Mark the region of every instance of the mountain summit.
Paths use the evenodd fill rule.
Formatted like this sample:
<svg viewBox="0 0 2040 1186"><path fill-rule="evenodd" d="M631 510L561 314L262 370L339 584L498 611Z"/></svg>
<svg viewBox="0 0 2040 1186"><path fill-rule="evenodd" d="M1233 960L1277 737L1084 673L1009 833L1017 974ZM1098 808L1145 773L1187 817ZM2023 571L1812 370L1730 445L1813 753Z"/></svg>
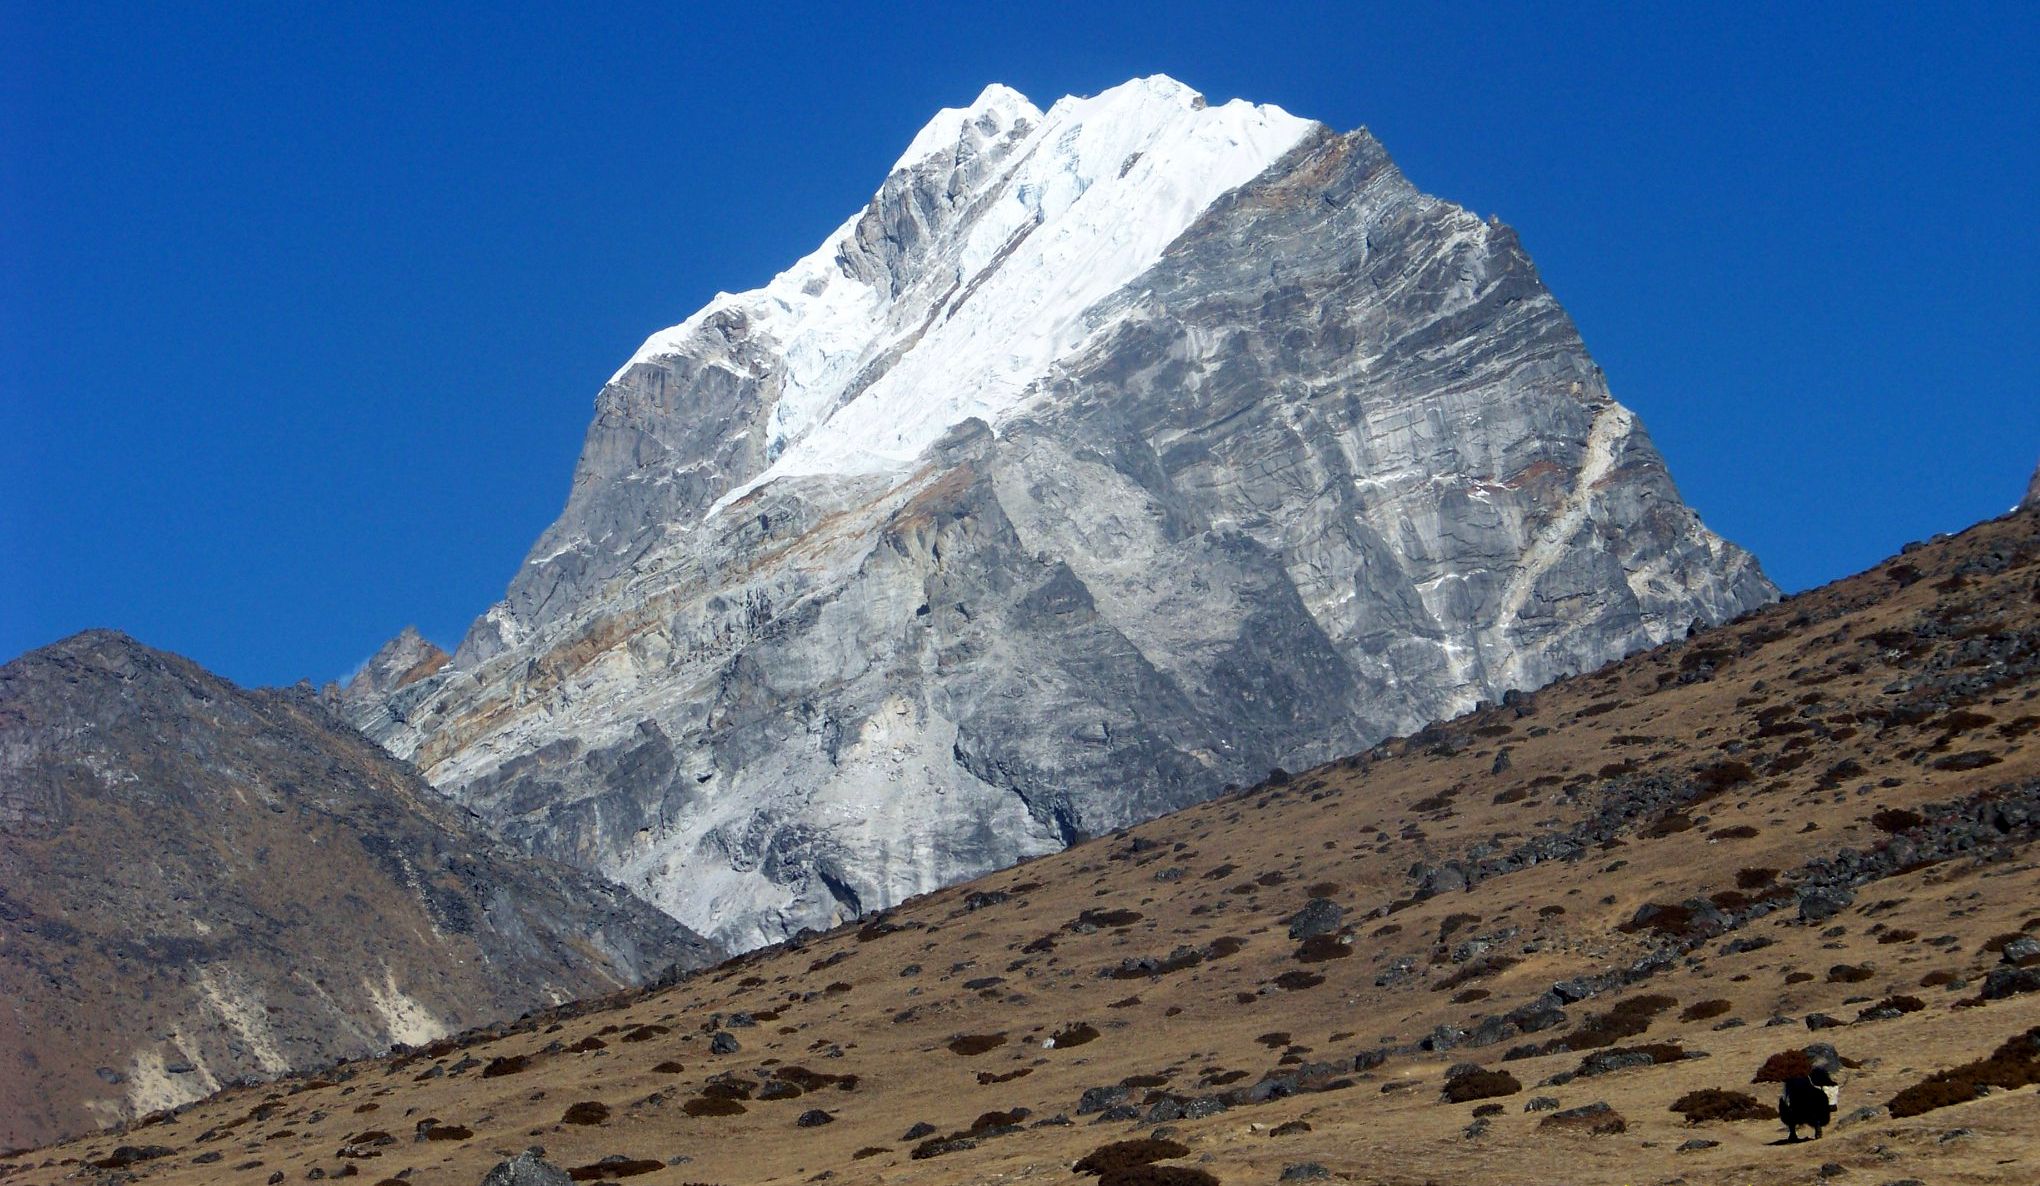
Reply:
<svg viewBox="0 0 2040 1186"><path fill-rule="evenodd" d="M741 948L835 921L1259 779L1272 766L1306 765L1738 614L1777 595L1751 557L1703 528L1508 228L1416 190L1367 131L1342 134L1266 105L1209 103L1181 83L1155 76L1041 109L1005 86L931 120L860 212L765 288L716 300L650 340L603 386L564 511L444 667L341 692L352 721L523 845L611 875L697 930Z"/></svg>

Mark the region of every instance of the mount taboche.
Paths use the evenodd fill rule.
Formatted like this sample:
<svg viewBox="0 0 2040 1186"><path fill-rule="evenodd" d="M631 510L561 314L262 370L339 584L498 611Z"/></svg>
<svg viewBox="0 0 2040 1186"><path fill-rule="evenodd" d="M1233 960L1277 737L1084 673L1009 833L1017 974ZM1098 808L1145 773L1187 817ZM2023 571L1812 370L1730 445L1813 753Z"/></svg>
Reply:
<svg viewBox="0 0 2040 1186"><path fill-rule="evenodd" d="M1266 105L1212 104L1172 79L1150 77L1041 110L1004 86L929 122L862 210L765 288L717 299L647 342L602 388L565 509L448 661L406 643L336 694L351 721L521 845L611 876L696 930L739 949L833 922L1197 800L1281 766L1308 764L1739 614L1777 595L1751 557L1703 528L1508 228L1416 190L1367 131L1342 134Z"/></svg>

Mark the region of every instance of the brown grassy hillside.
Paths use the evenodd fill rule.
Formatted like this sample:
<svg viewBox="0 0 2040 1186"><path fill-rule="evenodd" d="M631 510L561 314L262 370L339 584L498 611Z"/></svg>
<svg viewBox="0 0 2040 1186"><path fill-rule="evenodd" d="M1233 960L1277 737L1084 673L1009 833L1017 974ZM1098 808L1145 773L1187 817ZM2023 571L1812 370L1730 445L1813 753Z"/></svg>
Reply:
<svg viewBox="0 0 2040 1186"><path fill-rule="evenodd" d="M1087 1164L1112 1184L1339 1180L1370 1183L1806 1183L1832 1162L1854 1182L2032 1182L2040 1155L2032 1081L2040 1078L2040 966L2040 832L2040 511L2026 511L1932 544L1724 627L1391 743L936 895L800 945L751 954L663 992L611 999L307 1079L222 1094L157 1123L16 1157L9 1183L90 1180L121 1146L161 1152L121 1171L159 1183L302 1181L313 1175L472 1186L497 1159L535 1144L578 1179L660 1183L1091 1182L1071 1166L1108 1144L1152 1137L1168 1143L1109 1150ZM1812 1043L1828 1043L1843 1064L1842 1121L1820 1141L1786 1146L1775 1119L1704 1119L1769 1108L1777 1087L1751 1081Z"/></svg>

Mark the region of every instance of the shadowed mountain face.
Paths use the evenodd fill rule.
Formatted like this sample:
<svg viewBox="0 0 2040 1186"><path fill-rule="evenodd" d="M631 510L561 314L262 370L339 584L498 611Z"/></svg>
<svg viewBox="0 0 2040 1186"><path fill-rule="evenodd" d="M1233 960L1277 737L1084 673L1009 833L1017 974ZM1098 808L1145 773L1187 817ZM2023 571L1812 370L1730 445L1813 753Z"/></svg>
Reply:
<svg viewBox="0 0 2040 1186"><path fill-rule="evenodd" d="M200 1097L227 1082L354 1057L654 977L675 963L694 968L718 955L713 946L601 878L511 849L300 690L244 691L179 657L152 650L117 632L80 634L0 667L0 999L0 1145L45 1140Z"/></svg>
<svg viewBox="0 0 2040 1186"><path fill-rule="evenodd" d="M1752 558L1700 525L1635 416L1620 405L1510 229L1417 191L1374 139L1239 102L1214 107L1170 79L1146 79L1042 111L1003 87L930 123L860 215L764 289L718 300L650 341L602 390L566 509L445 667L356 683L338 694L350 720L521 844L610 875L698 930L743 948L869 910L1334 754L1737 615L1776 596Z"/></svg>

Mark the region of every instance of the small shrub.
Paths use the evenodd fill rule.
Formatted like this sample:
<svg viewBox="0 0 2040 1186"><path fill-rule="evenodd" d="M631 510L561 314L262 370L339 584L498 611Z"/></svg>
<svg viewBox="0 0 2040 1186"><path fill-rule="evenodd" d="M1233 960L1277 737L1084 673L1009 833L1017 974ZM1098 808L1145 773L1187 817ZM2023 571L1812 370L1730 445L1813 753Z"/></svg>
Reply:
<svg viewBox="0 0 2040 1186"><path fill-rule="evenodd" d="M1012 1071L1003 1073L985 1072L977 1072L975 1079L980 1086L1009 1082L1024 1077L1032 1073L1032 1068L1024 1067Z"/></svg>
<svg viewBox="0 0 2040 1186"><path fill-rule="evenodd" d="M1607 1012L1590 1016L1563 1038L1564 1048L1575 1051L1613 1046L1617 1041L1644 1033L1656 1017L1677 1004L1675 997L1663 994L1644 994L1621 1002Z"/></svg>
<svg viewBox="0 0 2040 1186"><path fill-rule="evenodd" d="M1099 1147L1076 1162L1072 1168L1075 1173L1105 1176L1158 1161L1185 1157L1190 1151L1188 1147L1171 1140L1151 1138L1140 1138L1132 1140L1116 1142Z"/></svg>
<svg viewBox="0 0 2040 1186"><path fill-rule="evenodd" d="M1925 823L1925 817L1914 811L1902 809L1885 809L1875 812L1871 817L1871 824L1880 831L1894 834L1918 827Z"/></svg>
<svg viewBox="0 0 2040 1186"><path fill-rule="evenodd" d="M1098 928L1121 928L1142 920L1143 916L1140 912L1126 909L1114 909L1110 910L1085 910L1068 925L1068 929L1075 930L1088 926Z"/></svg>
<svg viewBox="0 0 2040 1186"><path fill-rule="evenodd" d="M1731 788L1754 780L1755 772L1748 763L1734 760L1713 763L1695 771L1694 779L1702 798L1720 794Z"/></svg>
<svg viewBox="0 0 2040 1186"><path fill-rule="evenodd" d="M1717 998L1695 1003L1681 1012L1679 1020L1683 1022L1694 1022L1707 1020L1724 1015L1732 1009L1732 1003L1726 999Z"/></svg>
<svg viewBox="0 0 2040 1186"><path fill-rule="evenodd" d="M1459 930L1465 927L1479 923L1480 916L1472 913L1456 912L1448 916L1440 922L1439 942L1443 943Z"/></svg>
<svg viewBox="0 0 2040 1186"><path fill-rule="evenodd" d="M1762 1064L1753 1079L1752 1083L1783 1083L1789 1079L1811 1075L1813 1068L1811 1060L1801 1049L1776 1052Z"/></svg>
<svg viewBox="0 0 2040 1186"><path fill-rule="evenodd" d="M1710 1088L1686 1093L1669 1106L1671 1111L1682 1113L1689 1124L1716 1121L1766 1120L1775 1118L1776 1110L1761 1103L1747 1093Z"/></svg>
<svg viewBox="0 0 2040 1186"><path fill-rule="evenodd" d="M1616 928L1619 932L1634 934L1645 929L1670 937L1683 937L1691 933L1695 922L1694 910L1684 905L1652 902L1639 909L1638 914Z"/></svg>
<svg viewBox="0 0 2040 1186"><path fill-rule="evenodd" d="M627 1178L656 1172L665 1168L665 1162L654 1159L635 1159L616 1155L598 1162L572 1168L568 1172L569 1179L576 1182Z"/></svg>
<svg viewBox="0 0 2040 1186"><path fill-rule="evenodd" d="M1941 1108L1969 1102L1977 1097L1976 1084L1965 1077L1942 1078L1937 1075L1902 1090L1886 1104L1893 1119L1905 1118Z"/></svg>
<svg viewBox="0 0 2040 1186"><path fill-rule="evenodd" d="M2011 1090L2040 1082L2040 1027L2035 1027L2003 1043L1989 1057L1935 1073L1922 1082L1901 1090L1887 1104L1892 1118L1905 1118L1943 1107L1967 1102L1978 1097L1984 1087Z"/></svg>
<svg viewBox="0 0 2040 1186"><path fill-rule="evenodd" d="M1934 726L1951 736L1990 726L1996 723L1995 719L1988 715L1965 709L1955 709L1944 715Z"/></svg>
<svg viewBox="0 0 2040 1186"><path fill-rule="evenodd" d="M1294 959L1304 963L1314 963L1350 957L1353 950L1335 934L1320 934L1305 940L1294 953Z"/></svg>
<svg viewBox="0 0 2040 1186"><path fill-rule="evenodd" d="M1934 769L1961 772L1979 769L1998 764L2003 760L1989 751L1971 750L1936 758L1931 764Z"/></svg>
<svg viewBox="0 0 2040 1186"><path fill-rule="evenodd" d="M1829 969L1827 975L1827 983L1859 983L1872 979L1876 972L1866 965L1836 964Z"/></svg>
<svg viewBox="0 0 2040 1186"><path fill-rule="evenodd" d="M1877 1003L1867 1006L1859 1012L1858 1020L1868 1020L1879 1017L1887 1017L1894 1013L1903 1014L1921 1011L1925 1008L1924 1002L1917 997L1901 994L1887 997Z"/></svg>
<svg viewBox="0 0 2040 1186"><path fill-rule="evenodd" d="M1056 1048L1063 1049L1085 1045L1097 1039L1101 1034L1096 1028L1087 1023L1077 1023L1055 1033L1052 1038Z"/></svg>
<svg viewBox="0 0 2040 1186"><path fill-rule="evenodd" d="M1517 957L1508 955L1488 955L1468 963L1434 986L1434 991L1452 991L1474 980L1503 972L1520 962Z"/></svg>
<svg viewBox="0 0 2040 1186"><path fill-rule="evenodd" d="M982 1113L973 1121L968 1130L969 1134L981 1134L1001 1129L1009 1129L1016 1126L1031 1113L1027 1108L1017 1108L1009 1111L993 1111Z"/></svg>
<svg viewBox="0 0 2040 1186"><path fill-rule="evenodd" d="M682 1106L682 1110L685 1115L696 1118L733 1116L743 1114L747 1111L745 1105L737 1100L717 1097L702 1096L687 1100Z"/></svg>
<svg viewBox="0 0 2040 1186"><path fill-rule="evenodd" d="M1443 1099L1452 1104L1515 1094L1521 1091L1523 1085L1507 1071L1482 1069L1460 1075L1447 1082L1443 1090Z"/></svg>
<svg viewBox="0 0 2040 1186"><path fill-rule="evenodd" d="M1680 812L1669 812L1643 831L1642 835L1647 838L1661 838L1692 829L1694 825L1690 817Z"/></svg>
<svg viewBox="0 0 2040 1186"><path fill-rule="evenodd" d="M984 1035L965 1035L954 1038L947 1045L947 1049L955 1054L968 1057L982 1054L1006 1044L1007 1036L1003 1033Z"/></svg>
<svg viewBox="0 0 2040 1186"><path fill-rule="evenodd" d="M1746 908L1755 900L1740 890L1720 890L1709 895L1708 900L1725 912L1734 912Z"/></svg>
<svg viewBox="0 0 2040 1186"><path fill-rule="evenodd" d="M610 1117L610 1109L604 1104L594 1101L586 1101L572 1104L562 1116L562 1123L576 1125L593 1125L605 1122Z"/></svg>

